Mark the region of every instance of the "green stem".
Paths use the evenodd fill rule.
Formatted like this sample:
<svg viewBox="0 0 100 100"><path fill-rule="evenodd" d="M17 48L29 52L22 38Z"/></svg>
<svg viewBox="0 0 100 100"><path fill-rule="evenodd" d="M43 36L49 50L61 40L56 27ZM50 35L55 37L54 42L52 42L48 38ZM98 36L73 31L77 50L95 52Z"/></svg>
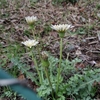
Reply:
<svg viewBox="0 0 100 100"><path fill-rule="evenodd" d="M45 67L45 73L47 78L49 82L50 88L51 86L52 93L51 93L53 98L54 98L54 94L53 96L54 91L52 85L49 74L47 73L49 73L47 67Z"/></svg>
<svg viewBox="0 0 100 100"><path fill-rule="evenodd" d="M35 49L37 49L39 56L40 62L42 62L42 58L40 53L40 49L39 46ZM42 84L44 79L43 75L43 71L41 70L40 74L41 72L41 82Z"/></svg>
<svg viewBox="0 0 100 100"><path fill-rule="evenodd" d="M39 36L39 40L38 53L41 61L42 63L42 60L41 53L40 53L42 49L42 43L40 33Z"/></svg>
<svg viewBox="0 0 100 100"><path fill-rule="evenodd" d="M32 28L33 38L37 40L37 39L34 32L35 29L33 29Z"/></svg>
<svg viewBox="0 0 100 100"><path fill-rule="evenodd" d="M37 62L33 55L34 54L30 54L32 55L32 59L34 62L36 69L37 72L39 76L39 81L41 85L42 83L42 79L39 69Z"/></svg>
<svg viewBox="0 0 100 100"><path fill-rule="evenodd" d="M30 28L32 30L33 38L36 39L35 32L35 26L33 25L31 25Z"/></svg>
<svg viewBox="0 0 100 100"><path fill-rule="evenodd" d="M62 38L60 38L60 58L58 70L57 77L57 83L56 94L58 92L59 82L60 77L61 73L61 68L62 56Z"/></svg>
<svg viewBox="0 0 100 100"><path fill-rule="evenodd" d="M42 62L42 58L40 52L40 48L39 47L41 46L39 46L35 49L37 49L39 56L41 62Z"/></svg>

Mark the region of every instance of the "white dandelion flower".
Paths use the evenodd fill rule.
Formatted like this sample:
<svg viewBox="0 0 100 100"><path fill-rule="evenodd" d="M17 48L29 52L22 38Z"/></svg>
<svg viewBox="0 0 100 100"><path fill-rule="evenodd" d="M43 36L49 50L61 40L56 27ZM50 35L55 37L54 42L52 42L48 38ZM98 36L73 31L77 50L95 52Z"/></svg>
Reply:
<svg viewBox="0 0 100 100"><path fill-rule="evenodd" d="M39 42L35 40L30 40L30 39L24 42L20 42L26 46L31 48L32 46L36 46Z"/></svg>
<svg viewBox="0 0 100 100"><path fill-rule="evenodd" d="M34 23L34 22L38 20L36 16L29 16L25 17L26 22L30 25Z"/></svg>
<svg viewBox="0 0 100 100"><path fill-rule="evenodd" d="M51 28L57 31L58 33L59 31L59 35L62 39L64 37L66 32L68 29L74 27L72 25L64 24L61 24L57 25L51 25Z"/></svg>
<svg viewBox="0 0 100 100"><path fill-rule="evenodd" d="M66 24L60 24L58 25L52 25L51 28L59 32L65 32L70 28L73 26Z"/></svg>

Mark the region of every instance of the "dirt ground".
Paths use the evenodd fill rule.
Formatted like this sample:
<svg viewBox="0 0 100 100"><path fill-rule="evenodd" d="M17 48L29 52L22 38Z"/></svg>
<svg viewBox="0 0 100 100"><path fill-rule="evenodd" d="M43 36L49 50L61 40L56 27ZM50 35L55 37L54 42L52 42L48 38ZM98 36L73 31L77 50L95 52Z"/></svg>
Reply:
<svg viewBox="0 0 100 100"><path fill-rule="evenodd" d="M36 34L40 33L42 37L42 39L46 45L46 49L45 46L43 49L50 51L53 56L59 57L59 42L59 38L58 34L54 31L50 29L50 25L59 24L70 24L74 26L71 30L70 29L64 38L63 43L64 48L63 49L63 59L69 58L69 60L71 60L75 58L79 58L83 61L75 66L78 68L84 68L90 65L91 67L95 68L99 68L100 66L100 1L98 0L81 0L73 6L71 3L62 2L61 4L52 4L52 0L39 0L41 1L35 3L31 2L28 0L8 0L10 1L6 3L2 3L2 5L0 8L0 43L4 45L3 46L4 48L10 44L8 43L12 43L16 42L19 43L29 38L32 38L32 33L30 36L27 34L28 26L25 21L25 17L33 15L38 17L39 21L37 26L36 24ZM0 59L5 58L3 57L1 52L0 56L1 55Z"/></svg>

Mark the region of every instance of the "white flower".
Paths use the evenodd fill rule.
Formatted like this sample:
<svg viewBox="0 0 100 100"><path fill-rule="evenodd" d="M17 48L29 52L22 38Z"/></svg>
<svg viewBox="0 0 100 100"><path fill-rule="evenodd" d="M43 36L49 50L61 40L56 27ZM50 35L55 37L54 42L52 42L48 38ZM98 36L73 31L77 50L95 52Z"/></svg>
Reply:
<svg viewBox="0 0 100 100"><path fill-rule="evenodd" d="M60 39L61 38L63 38L64 37L66 32L68 29L73 27L73 26L66 24L61 24L57 25L52 25L51 28L57 31L58 31Z"/></svg>
<svg viewBox="0 0 100 100"><path fill-rule="evenodd" d="M36 21L38 20L36 16L29 16L25 17L26 21L28 24L32 24Z"/></svg>
<svg viewBox="0 0 100 100"><path fill-rule="evenodd" d="M24 42L20 42L26 46L31 48L33 46L37 45L39 42L35 40L30 40L30 39Z"/></svg>
<svg viewBox="0 0 100 100"><path fill-rule="evenodd" d="M70 27L71 29L71 25L65 24L60 24L58 25L52 25L51 28L59 32L66 32Z"/></svg>
<svg viewBox="0 0 100 100"><path fill-rule="evenodd" d="M100 19L100 13L99 13L97 15Z"/></svg>

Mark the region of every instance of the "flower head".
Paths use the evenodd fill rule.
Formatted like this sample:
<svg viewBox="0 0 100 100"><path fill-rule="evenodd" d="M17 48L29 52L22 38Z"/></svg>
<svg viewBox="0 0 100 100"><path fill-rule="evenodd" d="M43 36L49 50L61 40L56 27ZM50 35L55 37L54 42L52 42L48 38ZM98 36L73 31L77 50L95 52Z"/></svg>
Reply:
<svg viewBox="0 0 100 100"><path fill-rule="evenodd" d="M57 25L52 25L51 28L59 32L66 32L71 26L72 25L64 24L61 24Z"/></svg>
<svg viewBox="0 0 100 100"><path fill-rule="evenodd" d="M33 46L37 45L39 42L35 40L30 40L30 39L24 42L20 42L26 46L31 48Z"/></svg>
<svg viewBox="0 0 100 100"><path fill-rule="evenodd" d="M64 37L65 33L68 29L72 27L71 25L65 24L60 24L58 25L52 25L51 28L59 32L60 37Z"/></svg>
<svg viewBox="0 0 100 100"><path fill-rule="evenodd" d="M27 16L26 18L25 16L26 22L30 25L31 25L36 21L38 20L36 16Z"/></svg>

